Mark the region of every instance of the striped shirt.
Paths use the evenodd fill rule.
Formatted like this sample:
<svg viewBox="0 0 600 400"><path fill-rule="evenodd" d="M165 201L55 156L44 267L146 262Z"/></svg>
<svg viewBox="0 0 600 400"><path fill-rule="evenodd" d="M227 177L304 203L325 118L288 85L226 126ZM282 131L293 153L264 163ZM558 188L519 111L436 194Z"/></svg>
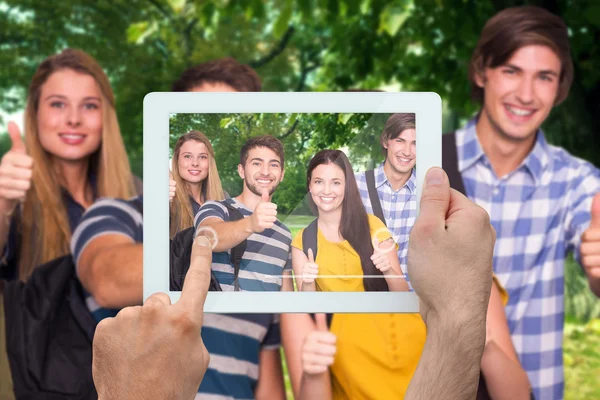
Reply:
<svg viewBox="0 0 600 400"><path fill-rule="evenodd" d="M262 350L278 351L280 345L279 316L271 314L258 315L254 314L210 314L205 314L201 335L210 356L210 363L198 392L197 399L252 399L258 382L259 372L259 355ZM104 198L97 201L84 215L72 238L71 249L79 271L79 258L86 247L93 239L108 234L119 234L130 238L133 243L143 243L143 230L141 208L142 200L141 196L128 201ZM115 315L120 310L109 310L100 308L90 295L86 293L88 306L98 321L104 318Z"/></svg>
<svg viewBox="0 0 600 400"><path fill-rule="evenodd" d="M398 257L402 270L406 275L407 269L407 258L409 234L416 220L416 175L414 170L404 186L396 190L393 189L386 176L384 170L384 165L383 163L374 170L375 185L380 201L386 224L388 228L392 233L394 241L398 244ZM370 214L374 214L370 199L366 182L365 172L360 172L355 175L361 198L366 210Z"/></svg>
<svg viewBox="0 0 600 400"><path fill-rule="evenodd" d="M274 226L259 233L253 233L247 239L246 249L241 259L238 279L240 291L280 291L283 279L282 275L283 271L291 271L291 231L277 219ZM230 220L228 210L224 204L228 204L238 209L245 218L252 215L251 211L233 197L219 202L209 201L204 204L196 216L194 225L197 229L204 220L215 217L227 222ZM212 269L221 286L223 291L234 291L234 267L230 261L230 250L221 252L214 252Z"/></svg>
<svg viewBox="0 0 600 400"><path fill-rule="evenodd" d="M563 149L547 144L542 130L538 131L535 145L530 153L516 170L498 179L477 138L474 120L463 129L456 132L459 167L468 197L488 211L497 234L493 262L494 272L509 294L506 313L513 342L522 364L527 373L536 399L563 399L564 386L562 342L564 322L564 268L566 255L573 250L578 261L581 236L591 221L591 204L593 195L600 192L600 171L589 163L571 155Z"/></svg>

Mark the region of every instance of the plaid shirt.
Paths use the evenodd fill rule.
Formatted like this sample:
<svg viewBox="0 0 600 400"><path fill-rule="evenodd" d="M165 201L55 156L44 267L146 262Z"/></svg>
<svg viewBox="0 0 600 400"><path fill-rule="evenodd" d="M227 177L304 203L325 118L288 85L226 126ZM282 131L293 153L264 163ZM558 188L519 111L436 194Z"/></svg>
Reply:
<svg viewBox="0 0 600 400"><path fill-rule="evenodd" d="M564 268L566 255L573 250L578 261L581 236L590 223L592 198L600 189L600 171L589 163L572 156L563 149L548 144L540 129L533 149L520 166L514 171L500 179L497 178L476 136L475 121L471 121L464 129L457 131L456 137L459 166L468 196L488 212L497 234L493 263L494 272L510 295L506 313L513 342L521 362L529 377L536 399L563 399L564 386L562 341L564 322Z"/></svg>
<svg viewBox="0 0 600 400"><path fill-rule="evenodd" d="M394 240L399 246L398 255L402 270L406 275L406 266L408 246L408 242L410 231L415 222L416 216L416 177L414 168L410 177L403 187L394 191L384 172L383 163L374 170L375 185L380 201L386 224L388 228L391 232ZM356 180L362 200L367 212L374 215L367 188L365 172L355 174Z"/></svg>

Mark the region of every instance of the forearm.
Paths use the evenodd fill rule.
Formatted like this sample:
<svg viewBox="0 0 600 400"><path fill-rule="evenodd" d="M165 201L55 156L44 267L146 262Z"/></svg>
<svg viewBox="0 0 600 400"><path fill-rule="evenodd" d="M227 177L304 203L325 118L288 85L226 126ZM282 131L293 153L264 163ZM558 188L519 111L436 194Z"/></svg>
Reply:
<svg viewBox="0 0 600 400"><path fill-rule="evenodd" d="M409 287L407 282L403 275L404 274L398 274L394 272L384 275L390 291L408 291Z"/></svg>
<svg viewBox="0 0 600 400"><path fill-rule="evenodd" d="M332 397L331 386L329 372L316 375L310 375L305 373L302 375L299 400L310 400L315 399L330 400Z"/></svg>
<svg viewBox="0 0 600 400"><path fill-rule="evenodd" d="M315 281L309 282L311 283L303 282L301 284L301 291L316 291L316 283Z"/></svg>
<svg viewBox="0 0 600 400"><path fill-rule="evenodd" d="M89 275L86 279L82 279L82 284L91 293L95 300L101 307L110 308L119 308L142 304L143 298L143 248L141 244L135 243L124 243L99 249L90 261Z"/></svg>
<svg viewBox="0 0 600 400"><path fill-rule="evenodd" d="M489 342L485 347L481 362L481 369L485 379L487 388L490 395L494 400L518 400L522 399L526 400L530 398L530 385L527 375L521 366L516 362L512 360L502 351L500 347L493 342Z"/></svg>
<svg viewBox="0 0 600 400"><path fill-rule="evenodd" d="M215 230L218 240L216 245L213 250L215 252L220 252L229 250L248 238L253 232L251 228L251 222L249 218L244 218L240 220L228 222L220 222L210 225L202 225L198 228L200 229L205 226L208 226Z"/></svg>
<svg viewBox="0 0 600 400"><path fill-rule="evenodd" d="M463 323L453 320L443 321L433 320L434 316L428 316L426 343L422 355L405 396L405 400L449 399L447 400L474 398L477 391L480 369L480 363L485 341L485 317L477 319L471 318L465 318Z"/></svg>

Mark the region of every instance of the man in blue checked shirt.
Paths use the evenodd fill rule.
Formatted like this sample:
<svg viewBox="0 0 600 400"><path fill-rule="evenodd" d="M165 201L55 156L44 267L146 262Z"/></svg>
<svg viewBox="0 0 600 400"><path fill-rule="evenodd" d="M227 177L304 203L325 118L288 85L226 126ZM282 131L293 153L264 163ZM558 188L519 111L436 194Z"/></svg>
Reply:
<svg viewBox="0 0 600 400"><path fill-rule="evenodd" d="M415 174L416 152L416 129L414 113L397 113L390 116L386 122L380 138L382 152L385 158L384 162L372 171L356 173L356 179L360 194L367 213L377 215L370 197L368 186L368 174L372 173L374 186L381 208L383 221L392 233L394 240L398 245L398 256L402 270L406 275L406 261L409 233L416 220L416 178Z"/></svg>
<svg viewBox="0 0 600 400"><path fill-rule="evenodd" d="M540 127L552 109L566 99L573 77L573 71L567 27L560 18L541 8L527 6L503 10L488 21L483 30L470 62L469 73L473 96L482 106L477 116L455 134L459 170L468 196L488 212L497 234L493 263L494 272L509 294L506 312L512 339L522 364L528 374L536 399L562 399L564 388L562 339L564 323L564 271L566 255L572 251L588 277L591 290L600 297L600 171L591 164L569 154L563 149L548 144Z"/></svg>

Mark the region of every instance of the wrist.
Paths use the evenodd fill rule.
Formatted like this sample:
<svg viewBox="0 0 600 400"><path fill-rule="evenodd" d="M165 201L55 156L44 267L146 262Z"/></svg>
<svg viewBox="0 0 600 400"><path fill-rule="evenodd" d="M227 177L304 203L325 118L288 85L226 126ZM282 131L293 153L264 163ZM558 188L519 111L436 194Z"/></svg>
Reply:
<svg viewBox="0 0 600 400"><path fill-rule="evenodd" d="M245 218L244 217L242 221L244 221L243 231L248 234L252 234L255 233L254 228L253 230L252 215L251 217Z"/></svg>

